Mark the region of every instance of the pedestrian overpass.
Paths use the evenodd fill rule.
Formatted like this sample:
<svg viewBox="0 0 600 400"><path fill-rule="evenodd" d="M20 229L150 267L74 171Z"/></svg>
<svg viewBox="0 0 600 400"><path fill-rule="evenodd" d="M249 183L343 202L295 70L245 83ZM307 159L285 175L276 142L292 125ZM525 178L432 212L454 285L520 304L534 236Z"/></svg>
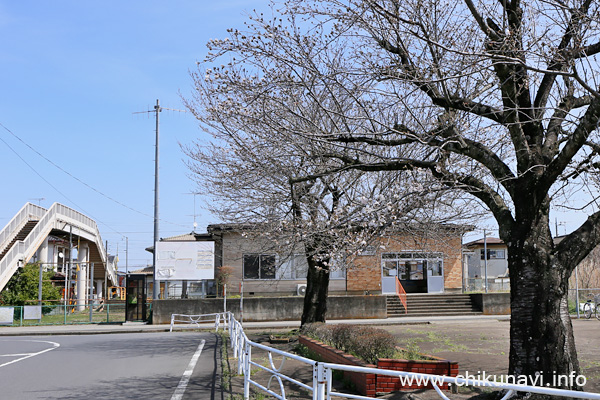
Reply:
<svg viewBox="0 0 600 400"><path fill-rule="evenodd" d="M43 264L54 264L47 258L48 252L48 237L61 239L77 245L77 262L87 266L93 263L95 268L90 269L88 274L93 274L94 282L103 282L107 279L112 286L118 284L114 265L108 262L106 250L101 238L96 222L87 216L62 204L55 203L48 209L32 204L28 202L0 232L0 291L4 288L19 267L33 261L39 262Z"/></svg>

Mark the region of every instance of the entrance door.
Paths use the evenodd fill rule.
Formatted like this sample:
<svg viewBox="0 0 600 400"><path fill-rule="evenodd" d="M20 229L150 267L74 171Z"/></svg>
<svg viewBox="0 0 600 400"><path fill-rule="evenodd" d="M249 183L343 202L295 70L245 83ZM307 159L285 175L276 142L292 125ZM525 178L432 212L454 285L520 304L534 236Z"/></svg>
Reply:
<svg viewBox="0 0 600 400"><path fill-rule="evenodd" d="M127 277L126 300L126 321L147 321L146 312L146 308L145 275L131 275Z"/></svg>
<svg viewBox="0 0 600 400"><path fill-rule="evenodd" d="M444 287L443 266L442 260L427 260L427 293L440 293L444 291Z"/></svg>
<svg viewBox="0 0 600 400"><path fill-rule="evenodd" d="M390 260L382 259L382 294L390 294L395 293L395 285L397 273L398 264L398 260Z"/></svg>
<svg viewBox="0 0 600 400"><path fill-rule="evenodd" d="M407 293L440 293L444 291L444 284L442 254L438 253L414 252L404 252L400 253L386 253L382 254L382 294L389 294L395 293L395 286L396 278L400 281Z"/></svg>
<svg viewBox="0 0 600 400"><path fill-rule="evenodd" d="M420 276L417 270L416 263L398 258L396 254L384 254L382 261L382 294L391 294L396 293L396 280L398 279L402 284L405 289L409 288L407 292L411 291L412 287L409 283L413 280L423 280L422 268Z"/></svg>

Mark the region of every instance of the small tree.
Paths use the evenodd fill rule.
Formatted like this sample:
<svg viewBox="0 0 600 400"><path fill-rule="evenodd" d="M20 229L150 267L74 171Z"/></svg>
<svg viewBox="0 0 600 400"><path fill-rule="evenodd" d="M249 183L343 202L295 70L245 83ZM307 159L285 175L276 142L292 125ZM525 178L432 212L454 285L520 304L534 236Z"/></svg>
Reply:
<svg viewBox="0 0 600 400"><path fill-rule="evenodd" d="M39 292L39 271L40 265L37 263L31 263L18 270L11 278L4 289L0 294L0 304L4 305L23 306L37 301ZM51 271L47 271L42 273L42 304L47 305L56 300L60 300L61 296L59 289L53 286L50 280L55 274Z"/></svg>
<svg viewBox="0 0 600 400"><path fill-rule="evenodd" d="M217 276L217 282L219 286L219 287L224 288L224 286L228 284L230 278L234 270L233 267L229 266L222 266L218 269ZM223 296L227 296L223 288L222 290Z"/></svg>

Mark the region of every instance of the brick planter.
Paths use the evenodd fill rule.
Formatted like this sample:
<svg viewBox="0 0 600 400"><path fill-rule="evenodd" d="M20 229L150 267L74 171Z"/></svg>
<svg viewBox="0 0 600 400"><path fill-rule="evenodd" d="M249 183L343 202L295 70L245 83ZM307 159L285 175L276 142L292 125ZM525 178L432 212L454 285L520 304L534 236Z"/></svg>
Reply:
<svg viewBox="0 0 600 400"><path fill-rule="evenodd" d="M313 339L301 335L298 342L303 345L320 356L325 362L340 364L382 369L439 375L452 376L457 376L458 372L458 363L431 356L427 356L432 360L418 360L418 361L394 359L379 359L377 366L369 364L355 357ZM421 386L415 384L408 386L403 386L398 378L388 376L366 373L344 372L344 376L351 380L362 395L373 397L378 393L406 390L433 388L431 385ZM447 383L441 387L448 390Z"/></svg>

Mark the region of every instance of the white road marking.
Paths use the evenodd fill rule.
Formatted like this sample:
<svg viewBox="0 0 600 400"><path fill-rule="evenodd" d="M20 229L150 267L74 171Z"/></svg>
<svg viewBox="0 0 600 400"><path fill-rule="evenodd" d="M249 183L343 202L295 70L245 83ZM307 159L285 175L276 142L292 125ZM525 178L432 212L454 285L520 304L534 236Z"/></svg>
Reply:
<svg viewBox="0 0 600 400"><path fill-rule="evenodd" d="M22 357L3 364L0 364L0 368L20 361L51 351L61 346L59 344L55 342L46 341L28 340L22 340L26 342L30 342L47 343L53 345L53 347L34 353L17 354L11 355L5 355L8 356L22 356Z"/></svg>
<svg viewBox="0 0 600 400"><path fill-rule="evenodd" d="M33 353L22 353L20 354L0 354L0 357L13 357L24 356L32 354Z"/></svg>
<svg viewBox="0 0 600 400"><path fill-rule="evenodd" d="M200 356L202 351L205 344L205 340L202 340L196 351L193 356L189 363L187 368L184 373L171 399L172 400L181 400L189 382L191 375Z"/></svg>

